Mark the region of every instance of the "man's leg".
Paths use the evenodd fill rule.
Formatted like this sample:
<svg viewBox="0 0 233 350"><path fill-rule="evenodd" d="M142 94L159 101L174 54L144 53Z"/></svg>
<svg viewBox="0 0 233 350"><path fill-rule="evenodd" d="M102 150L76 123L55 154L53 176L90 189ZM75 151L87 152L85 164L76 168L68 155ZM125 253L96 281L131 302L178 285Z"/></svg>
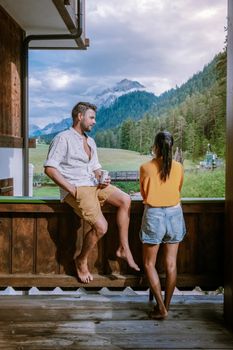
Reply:
<svg viewBox="0 0 233 350"><path fill-rule="evenodd" d="M160 246L159 244L152 245L148 244L143 244L143 261L145 272L147 276L150 287L154 296L156 300L157 304L154 310L151 314L152 317L156 319L161 319L165 318L168 314L168 313L164 304L162 295L161 290L161 286L159 278L157 271L155 267L157 256L158 251Z"/></svg>
<svg viewBox="0 0 233 350"><path fill-rule="evenodd" d="M93 280L93 277L89 271L88 266L88 257L90 253L95 246L98 241L107 231L107 222L102 214L101 214L97 220L92 226L91 230L85 235L81 252L75 259L75 263L78 276L82 283L88 283Z"/></svg>
<svg viewBox="0 0 233 350"><path fill-rule="evenodd" d="M165 244L164 245L164 254L165 270L166 274L165 291L165 296L164 303L167 310L169 310L170 302L176 285L177 271L177 263L176 265L179 243L175 243L171 244L167 243Z"/></svg>
<svg viewBox="0 0 233 350"><path fill-rule="evenodd" d="M77 190L78 196L78 200L70 195L65 196L65 202L71 206L74 210L77 215L90 223L91 227L90 231L86 233L83 243L81 251L79 255L74 257L77 273L79 280L84 283L88 283L93 280L93 277L89 271L88 266L88 257L90 253L98 241L107 231L107 222L103 215L101 211L99 202L96 193L96 187L79 187Z"/></svg>
<svg viewBox="0 0 233 350"><path fill-rule="evenodd" d="M116 207L117 207L117 217L116 217L119 233L119 246L116 253L117 256L126 260L130 267L136 270L136 271L140 271L139 267L135 262L129 247L128 236L129 223L130 215L130 210L131 200L129 195L118 189L116 189L107 199L106 201Z"/></svg>

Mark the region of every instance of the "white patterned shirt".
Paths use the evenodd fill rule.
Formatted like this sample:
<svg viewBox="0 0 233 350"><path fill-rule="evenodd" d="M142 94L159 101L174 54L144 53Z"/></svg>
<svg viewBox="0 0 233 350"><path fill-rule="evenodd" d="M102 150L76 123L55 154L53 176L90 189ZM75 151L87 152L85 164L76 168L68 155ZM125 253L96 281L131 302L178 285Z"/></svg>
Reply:
<svg viewBox="0 0 233 350"><path fill-rule="evenodd" d="M57 169L68 182L76 186L97 186L97 179L95 178L94 171L101 168L98 158L96 144L93 138L87 136L87 143L91 149L91 156L90 160L84 149L83 138L72 126L71 128L56 135L50 145L47 158L44 164L44 167L53 167ZM62 201L68 193L68 192L60 187L60 195Z"/></svg>

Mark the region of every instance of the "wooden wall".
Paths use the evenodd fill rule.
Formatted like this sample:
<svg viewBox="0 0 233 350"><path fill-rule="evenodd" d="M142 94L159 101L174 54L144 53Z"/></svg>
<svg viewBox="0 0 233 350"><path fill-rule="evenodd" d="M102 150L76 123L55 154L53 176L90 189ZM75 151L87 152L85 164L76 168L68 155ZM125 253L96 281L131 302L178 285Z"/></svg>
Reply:
<svg viewBox="0 0 233 350"><path fill-rule="evenodd" d="M233 0L228 0L228 19L227 52L227 118L226 153L226 223L225 246L225 273L224 296L224 310L225 320L233 330Z"/></svg>
<svg viewBox="0 0 233 350"><path fill-rule="evenodd" d="M22 83L21 79L22 71L22 45L24 32L0 6L0 80L1 84L0 93L0 147L22 147L22 107L21 103L22 93Z"/></svg>
<svg viewBox="0 0 233 350"><path fill-rule="evenodd" d="M80 250L84 236L88 229L87 224L77 218L69 207L56 201L36 201L29 203L23 201L17 202L1 198L0 205L0 286L10 286L27 287L31 286L46 287L77 287L83 285L76 280L73 255ZM180 248L178 258L178 288L193 288L198 285L204 289L214 289L223 285L223 257L224 235L224 201L209 201L207 202L183 203L183 206L188 233ZM147 285L143 273L137 274L130 270L125 263L116 260L115 253L118 242L118 238L115 218L116 210L110 206L104 206L104 212L109 224L108 232L92 252L89 262L90 269L95 275L95 280L88 286L95 287L107 286L121 287L129 285L133 287L142 287ZM133 255L137 263L142 267L141 243L138 237L143 209L142 202L134 200L132 204L129 240ZM163 275L162 252L159 258L158 267L162 278Z"/></svg>

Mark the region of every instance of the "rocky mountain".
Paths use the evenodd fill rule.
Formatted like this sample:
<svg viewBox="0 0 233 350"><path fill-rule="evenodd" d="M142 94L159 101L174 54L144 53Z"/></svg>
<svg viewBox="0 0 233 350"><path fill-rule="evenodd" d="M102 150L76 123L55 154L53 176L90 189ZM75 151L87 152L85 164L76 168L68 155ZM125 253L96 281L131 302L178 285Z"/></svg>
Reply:
<svg viewBox="0 0 233 350"><path fill-rule="evenodd" d="M132 81L127 79L124 79L119 82L114 85L114 86L104 90L95 96L92 102L95 103L102 112L104 111L114 104L117 99L122 96L133 92L137 92L141 91L142 92L146 89L143 85L136 81ZM43 135L55 135L59 132L68 128L71 126L72 121L70 117L64 119L57 123L50 123L43 128L39 128L39 127L33 124L29 126L29 133L30 137L40 137L43 139ZM50 139L50 137L46 137L46 140Z"/></svg>
<svg viewBox="0 0 233 350"><path fill-rule="evenodd" d="M41 135L41 128L34 124L30 124L29 127L29 133L30 137L37 137Z"/></svg>
<svg viewBox="0 0 233 350"><path fill-rule="evenodd" d="M42 134L46 134L45 135L57 133L64 130L69 128L71 126L72 122L72 121L71 117L67 117L69 118L66 118L57 123L52 123L48 124L45 128L42 129Z"/></svg>
<svg viewBox="0 0 233 350"><path fill-rule="evenodd" d="M124 79L114 85L114 86L104 90L100 93L95 96L94 102L100 109L100 107L104 107L106 108L113 104L116 100L116 99L125 94L126 94L137 91L142 91L146 89L143 85L136 81L132 81L127 79Z"/></svg>
<svg viewBox="0 0 233 350"><path fill-rule="evenodd" d="M97 131L104 130L117 127L123 122L128 119L131 119L135 121L140 119L156 105L158 97L151 93L144 91L135 91L123 95L116 99L112 105L108 107L101 107L97 112L97 122L91 134L95 134Z"/></svg>
<svg viewBox="0 0 233 350"><path fill-rule="evenodd" d="M30 137L42 137L45 135L51 135L51 134L55 135L61 131L62 131L69 128L70 127L72 123L72 119L69 117L70 118L66 118L57 123L50 123L46 126L44 128L40 128L34 125L30 125L29 128L29 133Z"/></svg>

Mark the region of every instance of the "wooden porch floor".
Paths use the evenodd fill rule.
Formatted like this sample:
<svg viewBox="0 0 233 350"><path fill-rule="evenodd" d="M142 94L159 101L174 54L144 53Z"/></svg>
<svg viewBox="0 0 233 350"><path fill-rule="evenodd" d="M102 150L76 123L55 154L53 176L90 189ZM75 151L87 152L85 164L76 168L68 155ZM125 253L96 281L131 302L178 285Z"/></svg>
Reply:
<svg viewBox="0 0 233 350"><path fill-rule="evenodd" d="M223 295L174 295L169 316L165 321L157 321L148 319L148 313L152 307L145 292L136 293L130 289L122 292L103 290L99 292L82 292L76 294L54 295L28 295L0 296L0 349L9 350L17 349L17 350L71 349L114 350L127 349L233 349L233 334L225 328L223 320Z"/></svg>

